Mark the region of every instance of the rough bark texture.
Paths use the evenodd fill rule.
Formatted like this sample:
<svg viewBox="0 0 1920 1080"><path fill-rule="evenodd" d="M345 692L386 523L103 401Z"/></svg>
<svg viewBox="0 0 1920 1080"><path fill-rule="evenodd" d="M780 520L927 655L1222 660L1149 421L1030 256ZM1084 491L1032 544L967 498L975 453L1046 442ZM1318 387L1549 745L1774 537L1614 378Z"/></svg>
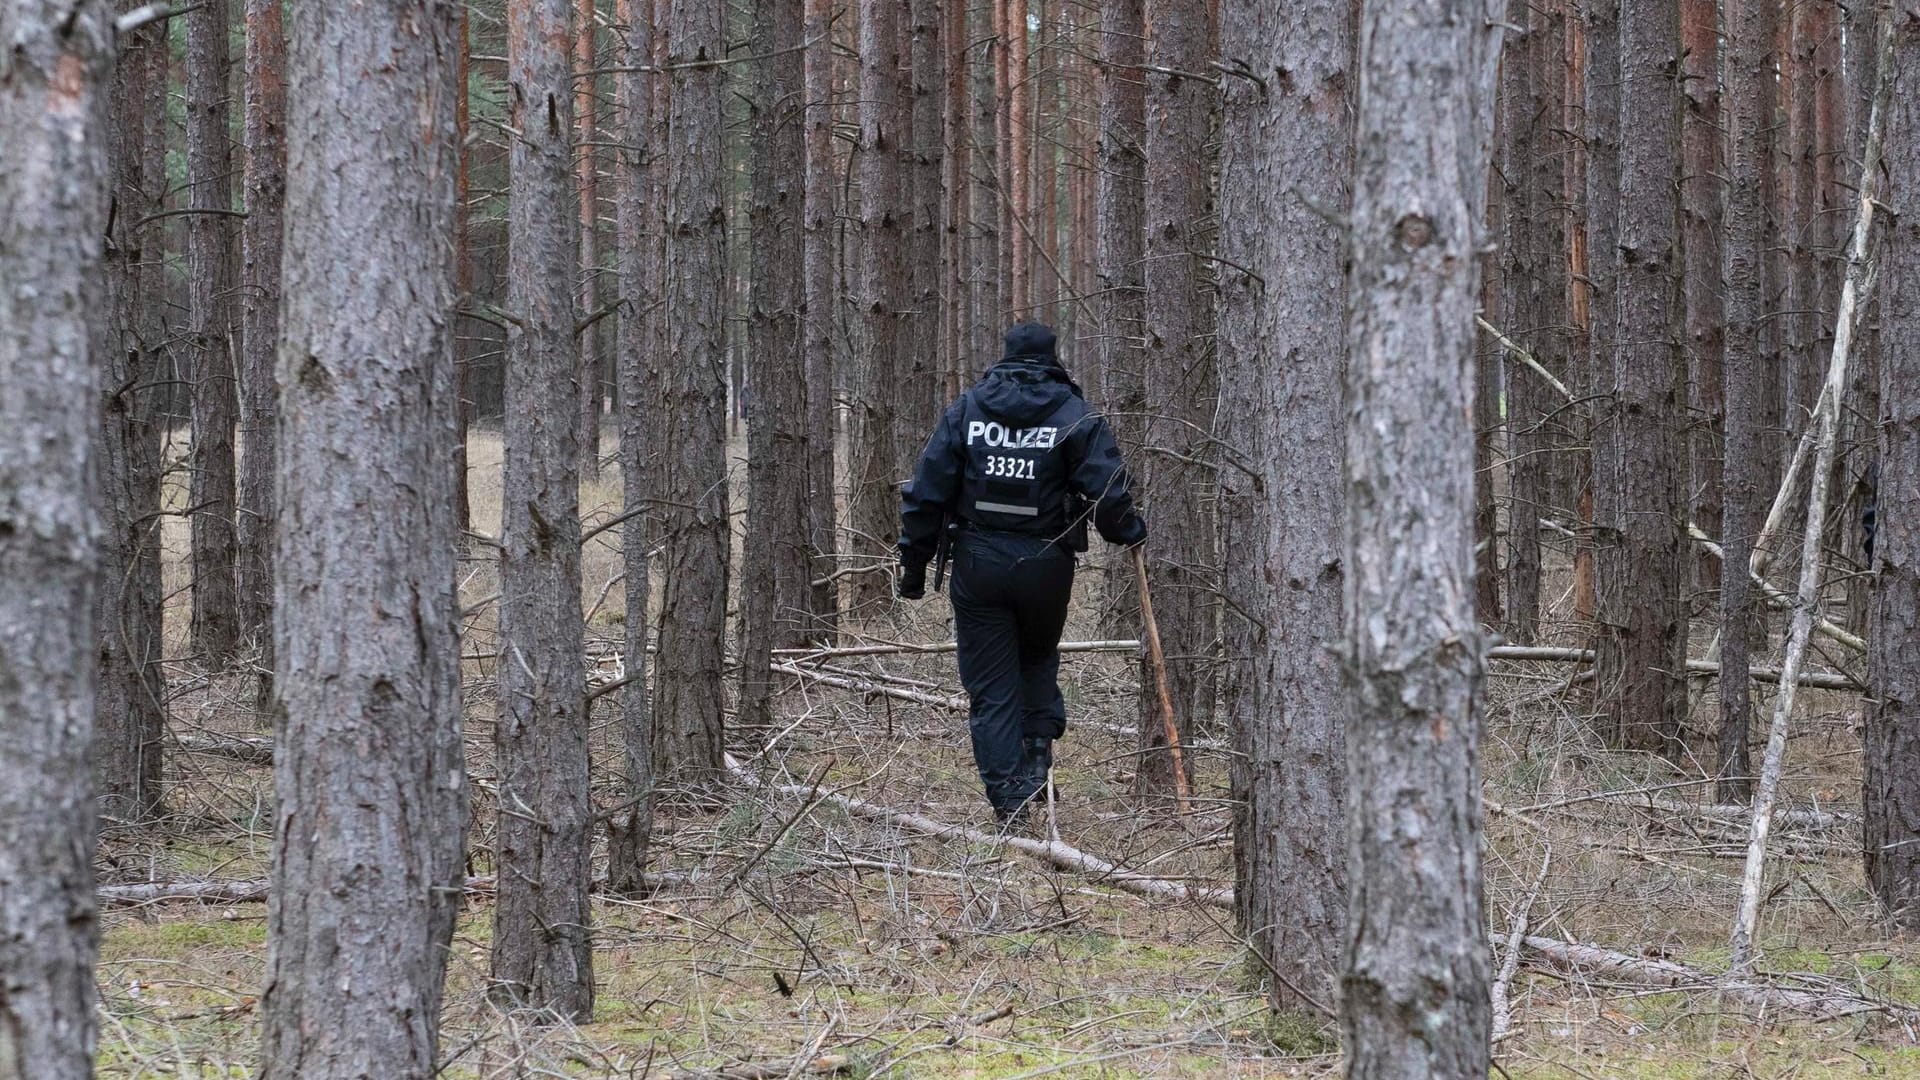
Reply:
<svg viewBox="0 0 1920 1080"><path fill-rule="evenodd" d="M943 404L956 398L971 378L971 343L977 331L973 323L976 313L971 266L973 226L970 219L972 141L969 18L969 4L963 0L946 0L943 33L945 155L941 172L944 191L945 293L941 384L936 390L936 416Z"/></svg>
<svg viewBox="0 0 1920 1080"><path fill-rule="evenodd" d="M574 111L578 137L575 159L579 213L579 312L582 319L592 316L600 309L597 174L596 79L590 75L573 79ZM600 342L602 328L597 324L579 336L581 433L580 438L580 471L584 480L597 480L600 475L600 439L603 390ZM581 72L594 70L596 53L595 0L575 0L573 59L575 70Z"/></svg>
<svg viewBox="0 0 1920 1080"><path fill-rule="evenodd" d="M164 187L164 155L149 154L148 132L165 85L165 38L159 27L149 27L122 45L112 90L111 123L102 130L113 176L99 360L102 368L100 445L97 455L104 536L94 609L99 641L94 750L101 811L105 816L131 822L147 821L162 814L162 773L166 710L161 667L162 592L159 538L160 460L153 391L140 388L157 378L163 332L159 319L162 230L133 226L155 210Z"/></svg>
<svg viewBox="0 0 1920 1080"><path fill-rule="evenodd" d="M909 466L900 454L903 438L926 438L926 431L908 435L900 430L897 383L901 376L901 313L907 306L908 267L903 235L908 216L900 155L904 112L900 104L901 71L898 21L906 5L894 3L867 3L860 9L860 147L858 158L860 193L859 229L864 250L861 273L862 335L852 406L851 524L858 548L883 568L890 563L898 516L898 486ZM883 601L889 592L890 574L871 572L855 576L854 603L858 609Z"/></svg>
<svg viewBox="0 0 1920 1080"><path fill-rule="evenodd" d="M100 425L96 349L101 339L100 269L111 182L104 125L115 12L108 3L22 0L0 9L0 138L8 162L0 171L0 386L0 550L0 755L8 763L0 783L0 978L0 1080L83 1080L91 1075L96 1032L94 971L98 934L91 855L95 824L90 758L95 706L94 586L99 525L93 497L95 439Z"/></svg>
<svg viewBox="0 0 1920 1080"><path fill-rule="evenodd" d="M459 528L454 509L453 274L449 255L459 149L454 116L457 5L436 0L386 0L355 5L292 4L288 41L286 339L278 360L284 529L276 537L275 635L284 674L276 685L276 823L269 908L269 967L263 1003L263 1075L270 1078L430 1077L434 1072L441 987L462 885L467 794L462 746L455 578Z"/></svg>
<svg viewBox="0 0 1920 1080"><path fill-rule="evenodd" d="M1537 11L1515 8L1509 15L1529 31L1507 37L1503 47L1499 108L1504 233L1501 246L1501 301L1498 318L1515 341L1531 346L1538 342L1538 260L1544 247L1535 236L1548 212L1536 207L1532 171L1539 152L1541 129L1534 96L1536 37L1531 28L1543 18ZM1507 604L1503 633L1511 642L1533 643L1539 636L1542 563L1540 518L1545 511L1546 465L1541 434L1543 396L1535 372L1510 363L1505 387L1509 421L1507 428L1508 523Z"/></svg>
<svg viewBox="0 0 1920 1080"><path fill-rule="evenodd" d="M941 179L945 156L945 58L942 48L942 3L962 3L966 0L910 0L909 15L910 137L903 156L911 197L910 233L906 236L911 292L903 332L909 346L902 352L898 383L897 421L911 457L902 460L907 469L948 402L942 371L941 321L946 299L942 294L942 229L945 213L945 193Z"/></svg>
<svg viewBox="0 0 1920 1080"><path fill-rule="evenodd" d="M837 448L834 393L839 294L835 255L836 218L833 125L832 0L804 0L805 39L810 43L804 53L803 277L803 348L806 389L806 426L809 436L806 506L810 579L820 583L811 586L811 612L822 631L830 630L837 620L838 589L830 579L838 550L836 474Z"/></svg>
<svg viewBox="0 0 1920 1080"><path fill-rule="evenodd" d="M1611 396L1595 451L1596 532L1600 627L1596 642L1596 704L1605 736L1612 745L1680 757L1687 616L1684 537L1686 456L1679 451L1685 380L1674 341L1677 264L1675 169L1678 146L1675 69L1680 14L1677 0L1623 0L1620 11L1620 169Z"/></svg>
<svg viewBox="0 0 1920 1080"><path fill-rule="evenodd" d="M1103 0L1101 22L1100 116L1096 266L1100 281L1098 360L1102 404L1129 461L1142 462L1146 416L1143 345L1146 333L1145 248L1145 41L1143 0ZM1132 634L1137 628L1137 598L1132 575L1117 561L1105 578L1105 595L1101 608L1102 630L1109 635Z"/></svg>
<svg viewBox="0 0 1920 1080"><path fill-rule="evenodd" d="M238 368L240 460L235 527L238 602L241 633L259 640L261 678L258 699L263 706L270 698L274 662L271 636L272 564L276 454L274 364L279 341L281 250L286 161L284 72L286 51L280 0L246 0L245 102L244 109L245 155L244 188L247 216L242 223L242 353Z"/></svg>
<svg viewBox="0 0 1920 1080"><path fill-rule="evenodd" d="M1325 628L1338 623L1342 592L1345 310L1343 237L1326 212L1342 212L1349 200L1351 16L1346 4L1275 6L1254 0L1234 0L1223 7L1222 56L1250 71L1289 73L1263 94L1256 83L1236 79L1226 87L1220 212L1236 225L1221 236L1224 270L1220 356L1222 440L1254 472L1222 471L1223 544L1235 554L1236 572L1226 575L1228 682L1225 705L1235 736L1235 852L1238 925L1271 973L1270 1000L1281 1009L1333 1001L1346 897L1343 805L1345 703L1338 660L1325 646Z"/></svg>
<svg viewBox="0 0 1920 1080"><path fill-rule="evenodd" d="M1752 709L1748 673L1757 617L1748 567L1755 535L1761 526L1762 428L1769 370L1763 351L1763 324L1768 312L1766 277L1768 243L1766 178L1771 156L1768 122L1773 113L1774 78L1771 69L1774 9L1767 0L1727 0L1726 120L1730 133L1723 255L1727 290L1724 359L1724 443L1719 477L1722 501L1720 584L1720 654L1717 797L1724 802L1742 802L1749 798L1751 769L1748 738Z"/></svg>
<svg viewBox="0 0 1920 1080"><path fill-rule="evenodd" d="M1683 118L1680 194L1682 265L1683 340L1688 367L1690 484L1687 490L1691 520L1712 536L1722 535L1720 486L1712 480L1720 475L1724 420L1724 364L1726 309L1723 253L1721 249L1726 188L1726 166L1721 112L1719 0L1681 0ZM1718 562L1703 553L1692 561L1694 582L1707 589L1718 587Z"/></svg>
<svg viewBox="0 0 1920 1080"><path fill-rule="evenodd" d="M648 492L645 449L650 396L657 392L645 364L658 292L653 274L661 217L653 192L654 165L659 149L654 140L650 75L631 70L616 75L616 95L622 121L622 145L616 156L617 239L621 307L616 352L624 513L636 513L646 505ZM643 516L629 519L621 528L624 581L624 659L630 683L622 690L620 727L625 771L625 806L608 817L608 877L611 890L628 895L645 892L644 872L652 826L653 758L650 690L647 682L650 615L649 531ZM615 23L627 28L623 67L644 67L650 58L654 31L650 0L617 0Z"/></svg>
<svg viewBox="0 0 1920 1080"><path fill-rule="evenodd" d="M494 993L506 1004L539 1009L576 1022L591 1018L594 995L588 897L591 876L588 785L588 725L584 696L580 583L578 352L575 333L578 224L571 167L570 0L512 0L507 9L509 122L520 135L512 141L507 309L516 324L509 330L505 398L498 713L494 732L500 812L496 856L500 871L492 954Z"/></svg>
<svg viewBox="0 0 1920 1080"><path fill-rule="evenodd" d="M1920 3L1898 0L1895 80L1887 142L1890 199L1895 220L1885 251L1888 294L1882 333L1879 502L1881 509L1874 546L1877 575L1870 640L1870 698L1864 743L1865 856L1868 885L1893 920L1906 929L1920 928L1920 524L1909 511L1920 504Z"/></svg>
<svg viewBox="0 0 1920 1080"><path fill-rule="evenodd" d="M671 455L664 493L664 601L657 668L656 759L666 773L684 780L707 781L723 773L723 685L729 538L725 451L726 375L726 204L721 157L712 150L723 140L724 67L681 66L673 70L665 168L667 226L671 268L664 302L675 320L673 364L661 396L670 409L657 437ZM668 63L683 65L724 59L724 0L673 0L667 20Z"/></svg>
<svg viewBox="0 0 1920 1080"><path fill-rule="evenodd" d="M1033 302L1034 229L1031 182L1035 140L1031 112L1029 5L1028 0L996 0L1004 6L1004 43L1006 51L1007 138L1003 147L1007 165L1007 186L1005 192L1010 214L1010 229L1007 237L1009 265L1009 310L1014 319L1038 317L1031 309Z"/></svg>
<svg viewBox="0 0 1920 1080"><path fill-rule="evenodd" d="M990 41L989 45L972 49L972 111L969 198L971 233L969 260L972 291L972 334L968 343L968 355L973 374L998 357L1005 294L1003 286L1004 204L1000 187L1001 139L998 71L1004 51L994 36L1001 8L997 0L984 3L969 3L969 41Z"/></svg>
<svg viewBox="0 0 1920 1080"><path fill-rule="evenodd" d="M1349 920L1340 1005L1349 1078L1480 1078L1489 1072L1488 960L1481 874L1481 781L1477 760L1485 645L1472 613L1472 408L1480 203L1488 156L1481 121L1492 42L1487 10L1475 0L1370 0L1360 27L1358 111L1351 241L1345 634L1349 668L1348 789Z"/></svg>
<svg viewBox="0 0 1920 1080"><path fill-rule="evenodd" d="M1496 456L1507 440L1502 414L1502 378L1506 359L1503 346L1488 336L1480 344L1477 362L1475 401L1475 555L1476 612L1481 625L1494 629L1503 626L1501 544L1498 486L1495 479ZM1499 163L1505 126L1500 118L1496 101L1490 133L1490 163L1486 184L1486 215L1488 236L1505 236L1506 199L1503 171ZM1491 318L1501 312L1504 293L1502 272L1490 269L1482 275L1481 311Z"/></svg>
<svg viewBox="0 0 1920 1080"><path fill-rule="evenodd" d="M771 649L803 644L809 624L810 591L805 498L812 441L807 427L805 370L800 349L803 171L801 103L803 10L801 0L755 0L755 47L771 55L758 63L753 97L752 200L750 223L751 280L748 314L749 400L747 410L749 451L748 508L740 587L740 693L737 712L743 726L770 724ZM936 336L929 332L921 338L924 348ZM937 236L927 238L938 252Z"/></svg>
<svg viewBox="0 0 1920 1080"><path fill-rule="evenodd" d="M237 283L229 126L229 0L210 0L186 15L187 147L189 190L188 249L189 341L193 430L189 496L193 579L191 628L192 650L203 664L218 668L235 656L242 634L236 577L236 467L234 437L236 413L233 304Z"/></svg>
<svg viewBox="0 0 1920 1080"><path fill-rule="evenodd" d="M1611 389L1615 318L1618 218L1620 202L1620 0L1584 0L1581 65L1584 137L1580 162L1584 183L1585 223L1578 252L1584 259L1583 289L1577 298L1576 309L1585 313L1586 350L1573 387L1577 395L1592 402L1581 406L1580 424L1590 448L1585 457L1587 476L1581 495L1589 539L1580 549L1586 555L1590 582L1597 559L1596 524L1617 502L1615 490L1599 486L1595 473L1602 446L1613 430L1599 422L1602 402ZM1586 615L1596 621L1592 631L1598 631L1598 597L1590 595Z"/></svg>
<svg viewBox="0 0 1920 1080"><path fill-rule="evenodd" d="M1209 210L1210 84L1178 74L1205 71L1212 56L1208 6L1198 0L1148 0L1145 13L1152 32L1148 45L1146 152L1146 335L1144 391L1150 414L1145 425L1146 452L1133 459L1145 480L1146 511L1155 536L1147 548L1173 703L1183 734L1212 715L1213 682L1207 659L1213 655L1216 635L1210 589L1215 553L1215 518L1212 500L1204 497L1215 479L1207 464L1218 456L1211 443L1217 385L1205 266L1204 220ZM1173 791L1173 767L1161 723L1143 722L1136 789L1143 793ZM1159 707L1150 680L1142 679L1141 716L1150 719Z"/></svg>

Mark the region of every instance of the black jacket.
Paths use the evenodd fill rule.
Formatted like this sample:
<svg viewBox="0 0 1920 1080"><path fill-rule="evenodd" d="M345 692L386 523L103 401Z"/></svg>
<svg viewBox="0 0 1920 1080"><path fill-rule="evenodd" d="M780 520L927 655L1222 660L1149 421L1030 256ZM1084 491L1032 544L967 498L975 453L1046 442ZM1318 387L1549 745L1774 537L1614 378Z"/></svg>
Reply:
<svg viewBox="0 0 1920 1080"><path fill-rule="evenodd" d="M1128 476L1109 425L1085 403L1079 388L1051 356L1016 356L999 363L945 412L922 454L913 480L903 491L900 556L904 566L922 567L934 557L943 521L948 517L977 528L1051 538L1069 550L1085 551L1087 518L1110 543L1129 545L1145 540L1146 526L1134 509Z"/></svg>

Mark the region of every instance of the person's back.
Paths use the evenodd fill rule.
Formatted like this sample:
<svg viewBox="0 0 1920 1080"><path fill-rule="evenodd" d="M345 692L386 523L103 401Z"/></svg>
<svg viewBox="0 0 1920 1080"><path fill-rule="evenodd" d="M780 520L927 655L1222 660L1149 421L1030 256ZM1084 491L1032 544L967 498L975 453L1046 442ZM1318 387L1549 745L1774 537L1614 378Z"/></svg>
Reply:
<svg viewBox="0 0 1920 1080"><path fill-rule="evenodd" d="M953 597L960 674L971 698L971 726L976 760L990 801L1003 822L1017 815L1045 784L1052 742L1065 731L1065 709L1057 684L1058 644L1071 594L1075 553L1086 550L1089 519L1107 541L1130 546L1145 541L1146 527L1134 510L1128 480L1114 437L1102 417L1090 408L1055 356L1052 330L1027 322L1008 331L1005 357L946 411L923 452L913 482L903 491L899 593L909 600L924 596L926 566L949 536L953 544Z"/></svg>

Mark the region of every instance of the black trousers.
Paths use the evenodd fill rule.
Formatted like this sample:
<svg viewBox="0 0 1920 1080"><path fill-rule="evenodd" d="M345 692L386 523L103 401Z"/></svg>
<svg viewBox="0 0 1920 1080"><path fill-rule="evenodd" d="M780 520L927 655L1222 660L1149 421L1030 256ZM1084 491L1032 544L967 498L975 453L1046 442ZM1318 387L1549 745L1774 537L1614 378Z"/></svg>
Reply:
<svg viewBox="0 0 1920 1080"><path fill-rule="evenodd" d="M1045 538L967 529L955 535L951 597L955 618L959 674L970 699L970 728L976 764L989 801L999 810L1011 811L1034 796L1045 783L1044 769L1028 759L1027 739L1058 739L1066 727L1065 703L1058 685L1059 645L1070 601L1075 562L1073 555Z"/></svg>

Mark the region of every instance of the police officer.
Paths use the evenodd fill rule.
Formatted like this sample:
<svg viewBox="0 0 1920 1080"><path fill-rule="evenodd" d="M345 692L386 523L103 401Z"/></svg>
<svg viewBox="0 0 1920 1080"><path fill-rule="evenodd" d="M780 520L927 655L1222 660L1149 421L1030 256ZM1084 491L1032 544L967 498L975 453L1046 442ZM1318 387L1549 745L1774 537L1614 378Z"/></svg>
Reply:
<svg viewBox="0 0 1920 1080"><path fill-rule="evenodd" d="M1089 406L1056 357L1054 332L1030 321L1007 331L1003 359L944 413L902 498L899 596L912 600L924 596L926 569L942 542L950 538L958 667L971 702L970 727L976 765L997 818L1003 826L1023 826L1028 805L1045 787L1054 741L1065 732L1065 705L1057 682L1060 640L1070 600L1076 553L1086 551L1088 519L1109 543L1131 546L1144 542L1147 528L1133 506L1127 475L1111 430Z"/></svg>

